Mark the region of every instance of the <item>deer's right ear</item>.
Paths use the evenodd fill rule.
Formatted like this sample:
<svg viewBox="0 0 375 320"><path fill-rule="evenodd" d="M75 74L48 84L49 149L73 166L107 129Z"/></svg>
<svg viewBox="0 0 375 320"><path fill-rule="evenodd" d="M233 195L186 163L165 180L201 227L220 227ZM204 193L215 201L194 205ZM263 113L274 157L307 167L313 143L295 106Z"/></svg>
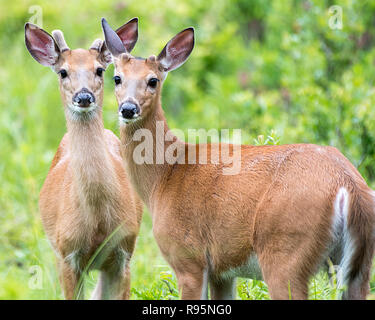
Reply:
<svg viewBox="0 0 375 320"><path fill-rule="evenodd" d="M33 57L36 61L45 66L51 67L55 65L58 61L60 52L58 47L55 41L52 36L42 29L35 25L30 23L25 23L25 43L28 50Z"/></svg>

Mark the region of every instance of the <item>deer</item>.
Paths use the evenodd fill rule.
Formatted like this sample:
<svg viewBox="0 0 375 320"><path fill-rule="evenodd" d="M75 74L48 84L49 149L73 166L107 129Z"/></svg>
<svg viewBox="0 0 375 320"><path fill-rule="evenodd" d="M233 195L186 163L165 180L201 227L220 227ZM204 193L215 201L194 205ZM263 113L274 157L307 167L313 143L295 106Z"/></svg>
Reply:
<svg viewBox="0 0 375 320"><path fill-rule="evenodd" d="M83 286L79 285L86 268L99 270L98 280L91 299L128 299L130 294L130 259L133 253L140 225L143 208L141 201L130 185L120 154L120 141L113 132L104 128L102 116L104 73L111 60L111 56L103 40L96 39L88 50L69 48L60 29L53 31L51 35L34 24L25 23L25 40L26 46L32 57L41 64L49 67L58 75L60 92L64 108L67 130L59 145L40 193L39 206L43 227L56 255L60 283L66 299L84 299ZM137 40L138 28L138 19L134 18L117 30L129 52L133 48ZM90 266L90 258L104 245Z"/></svg>
<svg viewBox="0 0 375 320"><path fill-rule="evenodd" d="M230 143L204 144L187 143L177 138L169 129L161 103L162 85L168 73L182 65L188 58L194 47L194 27L185 29L172 38L164 47L158 56L152 55L147 58L135 58L130 53L103 17L102 26L106 44L113 57L115 72L114 80L120 127L121 151L131 184L151 213L154 237L162 254L175 273L180 294L182 299L209 299L236 299L235 286L237 277L265 280L271 299L308 299L308 281L329 259L340 268L337 273L338 283L343 299L365 299L369 291L369 280L374 250L375 224L375 193L368 186L358 171L344 155L334 147L309 144L297 144L265 146L239 145L239 152L233 161L239 161L240 169L236 174L224 174L226 163L208 161L204 163L188 161L204 151L212 157L221 154L225 148L231 148L233 155L235 145ZM140 130L150 133L151 161L141 163L135 156L138 149L146 140L140 139ZM157 162L157 150L161 143L158 137L158 130L169 137L162 143L163 153L172 148L183 151L172 161Z"/></svg>

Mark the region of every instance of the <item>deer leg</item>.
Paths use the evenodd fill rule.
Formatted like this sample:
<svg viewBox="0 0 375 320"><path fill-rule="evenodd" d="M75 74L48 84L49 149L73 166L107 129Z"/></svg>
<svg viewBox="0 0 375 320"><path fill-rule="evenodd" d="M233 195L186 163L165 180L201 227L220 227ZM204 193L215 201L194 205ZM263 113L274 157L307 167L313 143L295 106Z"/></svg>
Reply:
<svg viewBox="0 0 375 320"><path fill-rule="evenodd" d="M269 276L266 281L269 291L270 296L274 300L308 300L308 281L298 280L292 278L292 276L288 277L289 276L280 276L276 275L274 276Z"/></svg>
<svg viewBox="0 0 375 320"><path fill-rule="evenodd" d="M207 299L207 271L197 266L184 266L184 270L175 270L178 283L179 290L182 300L192 300Z"/></svg>
<svg viewBox="0 0 375 320"><path fill-rule="evenodd" d="M211 279L210 280L210 289L211 299L214 300L234 300L236 297L236 278L222 279L213 278Z"/></svg>
<svg viewBox="0 0 375 320"><path fill-rule="evenodd" d="M72 300L76 298L79 299L84 299L84 295L83 284L82 285L82 290L80 290L80 292L79 296L75 297L76 291L76 287L80 278L81 274L81 273L73 269L70 264L65 261L61 260L58 262L59 270L59 278L64 295L66 300Z"/></svg>
<svg viewBox="0 0 375 320"><path fill-rule="evenodd" d="M123 298L122 294L122 289L124 285L124 280L122 276L118 274L106 270L100 271L99 278L97 284L91 297L91 300L115 300Z"/></svg>
<svg viewBox="0 0 375 320"><path fill-rule="evenodd" d="M369 284L369 277L365 276L366 277L357 276L356 277L348 281L348 286L342 297L342 299L347 300L365 300L369 292L370 287Z"/></svg>
<svg viewBox="0 0 375 320"><path fill-rule="evenodd" d="M98 282L91 297L91 300L128 300L130 297L130 268L126 267L125 271L121 274L112 272L107 270L100 272Z"/></svg>
<svg viewBox="0 0 375 320"><path fill-rule="evenodd" d="M131 277L130 266L128 265L126 269L125 268L124 279L124 284L122 294L122 299L125 300L129 300L130 298L131 279Z"/></svg>
<svg viewBox="0 0 375 320"><path fill-rule="evenodd" d="M307 247L301 240L301 247L291 247L286 241L282 241L283 237L279 235L278 239L265 244L257 255L264 280L268 287L270 297L275 300L308 300L308 283L310 278L318 268L319 260L316 255L308 254L302 250Z"/></svg>
<svg viewBox="0 0 375 320"><path fill-rule="evenodd" d="M129 299L130 295L130 268L126 254L126 253L121 250L116 251L118 252L123 252L120 258L118 253L117 255L117 259L112 263L105 264L100 272L98 282L91 297L92 300L112 300Z"/></svg>
<svg viewBox="0 0 375 320"><path fill-rule="evenodd" d="M343 283L346 290L343 292L342 299L347 300L365 300L369 292L370 288L369 284L371 273L371 269L373 261L373 245L371 244L361 248L362 252L360 254L356 254L362 258L360 262L356 259L351 258L350 264L346 267L345 263L341 266L343 270L338 271L344 279Z"/></svg>
<svg viewBox="0 0 375 320"><path fill-rule="evenodd" d="M286 300L290 299L297 300L307 300L308 296L308 286L309 274L303 272L305 265L309 262L301 260L302 255L296 257L292 255L286 256L280 253L280 254L268 252L267 255L260 255L259 260L263 275L263 277L268 287L269 293L273 300Z"/></svg>

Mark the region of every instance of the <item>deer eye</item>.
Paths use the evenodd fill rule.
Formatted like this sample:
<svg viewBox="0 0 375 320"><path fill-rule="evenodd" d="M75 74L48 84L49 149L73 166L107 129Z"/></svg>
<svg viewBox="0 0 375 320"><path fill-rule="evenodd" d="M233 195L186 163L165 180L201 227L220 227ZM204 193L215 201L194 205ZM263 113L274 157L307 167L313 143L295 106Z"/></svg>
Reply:
<svg viewBox="0 0 375 320"><path fill-rule="evenodd" d="M103 68L99 67L98 69L97 67L96 74L97 76L102 77L103 73L105 70Z"/></svg>
<svg viewBox="0 0 375 320"><path fill-rule="evenodd" d="M150 88L154 88L156 87L159 80L160 79L155 78L151 78L148 82L148 86L152 87Z"/></svg>
<svg viewBox="0 0 375 320"><path fill-rule="evenodd" d="M113 79L116 85L120 84L121 82L121 78L118 76L114 76Z"/></svg>
<svg viewBox="0 0 375 320"><path fill-rule="evenodd" d="M66 78L68 74L67 75L67 71L65 69L61 69L58 73L59 73L62 79Z"/></svg>

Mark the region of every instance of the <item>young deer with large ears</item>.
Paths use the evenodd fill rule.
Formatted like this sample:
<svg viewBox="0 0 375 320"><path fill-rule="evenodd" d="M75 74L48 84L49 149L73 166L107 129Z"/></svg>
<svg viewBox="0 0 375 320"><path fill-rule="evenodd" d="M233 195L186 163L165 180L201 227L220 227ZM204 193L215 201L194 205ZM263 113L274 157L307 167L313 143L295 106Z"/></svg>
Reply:
<svg viewBox="0 0 375 320"><path fill-rule="evenodd" d="M129 261L134 249L142 214L142 204L129 185L120 154L120 140L109 130L104 129L102 118L103 86L103 74L107 66L111 61L111 56L102 40L95 40L89 50L80 49L70 50L65 42L62 32L58 30L52 32L53 37L35 25L28 23L25 26L25 40L27 48L33 57L42 65L51 67L59 76L60 90L66 118L67 130L59 146L40 194L39 205L43 224L47 235L56 253L62 288L67 299L74 299L79 279L90 258L108 236L113 236L95 259L92 267L100 270L99 280L92 298L97 299L125 299L129 297L130 285L130 276ZM116 31L129 52L137 41L138 20L133 19Z"/></svg>
<svg viewBox="0 0 375 320"><path fill-rule="evenodd" d="M340 266L338 273L340 286L345 289L344 299L364 299L369 291L369 279L374 248L375 214L375 194L367 185L355 167L335 148L304 144L276 146L239 146L240 152L235 161L240 161L240 172L234 175L223 175L224 163L191 164L190 155L198 156L199 152L220 152L231 145L187 144L170 135L161 105L161 91L163 82L168 72L183 64L193 49L194 43L194 32L192 28L185 29L168 42L157 58L153 56L146 59L133 58L104 19L102 23L106 44L114 57L115 73L115 93L119 107L122 153L131 182L152 214L154 235L162 253L175 272L183 299L207 298L209 284L212 299L235 298L235 277L263 278L267 283L271 297L277 299L304 299L308 297L308 280L329 257ZM157 133L160 123L163 133L169 132L169 139L163 141L166 154L173 143L173 149L185 151L173 162L155 163L159 140ZM133 158L140 147L139 128L152 134L152 160L142 164Z"/></svg>

